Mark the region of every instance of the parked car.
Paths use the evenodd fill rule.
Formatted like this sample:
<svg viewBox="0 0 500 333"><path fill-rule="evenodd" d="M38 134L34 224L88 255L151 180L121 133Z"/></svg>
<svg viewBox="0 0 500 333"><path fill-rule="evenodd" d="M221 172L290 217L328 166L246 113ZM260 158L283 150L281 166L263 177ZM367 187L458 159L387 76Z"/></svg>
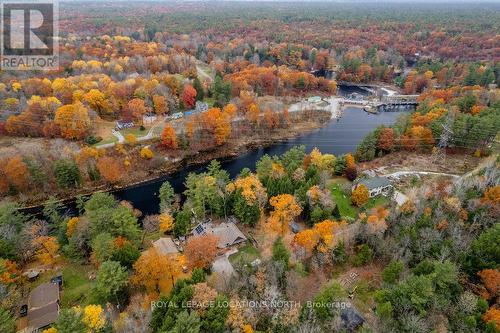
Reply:
<svg viewBox="0 0 500 333"><path fill-rule="evenodd" d="M21 306L19 311L19 315L20 317L24 317L27 316L28 310L28 306L29 305L25 304Z"/></svg>

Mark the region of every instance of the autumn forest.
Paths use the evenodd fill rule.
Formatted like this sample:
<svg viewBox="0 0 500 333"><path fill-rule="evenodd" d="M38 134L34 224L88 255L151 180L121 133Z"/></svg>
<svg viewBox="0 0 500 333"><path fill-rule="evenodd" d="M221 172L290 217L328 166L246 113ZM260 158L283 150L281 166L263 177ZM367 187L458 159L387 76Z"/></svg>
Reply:
<svg viewBox="0 0 500 333"><path fill-rule="evenodd" d="M60 1L56 9L57 68L35 69L23 64L15 70L0 69L0 332L86 333L171 332L193 333L258 332L388 332L500 332L500 136L500 5L494 2L280 2ZM9 55L1 54L2 67Z"/></svg>

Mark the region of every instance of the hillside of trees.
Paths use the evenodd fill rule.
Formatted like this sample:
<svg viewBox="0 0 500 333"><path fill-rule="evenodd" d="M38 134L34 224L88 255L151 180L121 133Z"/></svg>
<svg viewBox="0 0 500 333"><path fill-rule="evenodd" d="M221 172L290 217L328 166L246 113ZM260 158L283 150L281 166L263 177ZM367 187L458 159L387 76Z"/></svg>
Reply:
<svg viewBox="0 0 500 333"><path fill-rule="evenodd" d="M41 333L128 333L323 332L500 333L500 194L499 153L500 105L500 6L495 3L399 3L243 2L71 1L60 3L60 68L52 71L0 71L0 333L35 332L26 325L32 316L23 312L34 289L60 275L62 281L55 318ZM333 121L331 112L292 108L308 99L341 99L340 85L370 85L372 100L384 89L395 94L418 95L416 110L401 115L394 124L378 127L361 141L355 151L337 156L315 148L293 147L279 156L260 155L254 169L245 168L230 174L218 160L313 131ZM113 191L152 180L163 183L153 196L138 194L144 201L160 203L149 216ZM370 180L388 182L389 194L370 195ZM176 171L187 174L183 185L176 187L164 177ZM226 238L237 233L237 243L215 236L215 227L226 226ZM189 166L207 163L193 172L185 171ZM171 241L167 252L157 241Z"/></svg>

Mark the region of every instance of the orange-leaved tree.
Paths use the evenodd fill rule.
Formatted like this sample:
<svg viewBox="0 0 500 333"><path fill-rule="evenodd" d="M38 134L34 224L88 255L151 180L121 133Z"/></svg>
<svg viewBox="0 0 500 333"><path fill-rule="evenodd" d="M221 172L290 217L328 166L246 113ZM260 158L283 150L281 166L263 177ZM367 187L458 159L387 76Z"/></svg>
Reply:
<svg viewBox="0 0 500 333"><path fill-rule="evenodd" d="M18 268L16 263L7 259L0 259L0 282L3 284L8 285L16 282L21 276L21 272Z"/></svg>
<svg viewBox="0 0 500 333"><path fill-rule="evenodd" d="M218 237L211 235L202 235L204 236L193 237L189 239L185 247L185 254L187 261L188 265L191 269L196 268L207 268L212 262L215 258L217 251Z"/></svg>
<svg viewBox="0 0 500 333"><path fill-rule="evenodd" d="M496 269L485 269L477 273L484 285L488 293L489 294L485 295L488 299L493 298L500 296L500 271Z"/></svg>
<svg viewBox="0 0 500 333"><path fill-rule="evenodd" d="M354 167L356 166L354 157L353 156L351 153L347 153L345 158L346 162L346 166L349 168L350 167Z"/></svg>
<svg viewBox="0 0 500 333"><path fill-rule="evenodd" d="M15 186L17 190L23 190L27 188L29 184L28 175L29 177L29 171L27 166L20 155L16 155L10 159L4 167L3 170L9 183Z"/></svg>
<svg viewBox="0 0 500 333"><path fill-rule="evenodd" d="M176 149L178 148L177 137L175 131L172 126L171 126L167 124L164 129L162 133L161 139L164 146L171 149Z"/></svg>
<svg viewBox="0 0 500 333"><path fill-rule="evenodd" d="M182 95L182 100L184 104L184 107L189 109L194 107L195 105L197 92L194 88L194 87L188 84L184 87Z"/></svg>
<svg viewBox="0 0 500 333"><path fill-rule="evenodd" d="M312 229L308 229L301 231L294 236L294 245L297 245L303 248L306 252L306 254L311 254L313 250L317 250L318 252L325 253L336 245L335 233L339 231L347 225L347 223L343 221L338 222L329 220L325 220L325 221L315 224Z"/></svg>
<svg viewBox="0 0 500 333"><path fill-rule="evenodd" d="M378 148L385 151L391 151L394 147L394 140L395 142L394 135L394 130L391 128L384 128L380 131L380 135L378 141Z"/></svg>
<svg viewBox="0 0 500 333"><path fill-rule="evenodd" d="M124 177L124 173L123 166L116 158L109 156L104 156L106 157L99 158L97 162L97 167L101 176L109 183L114 184L120 181Z"/></svg>
<svg viewBox="0 0 500 333"><path fill-rule="evenodd" d="M153 98L152 96L154 110L156 114L164 114L168 112L168 105L165 97L160 95L153 95Z"/></svg>
<svg viewBox="0 0 500 333"><path fill-rule="evenodd" d="M487 323L494 323L495 326L497 331L500 331L500 310L496 308L492 307L487 311L486 311L484 315L483 316L483 320Z"/></svg>
<svg viewBox="0 0 500 333"><path fill-rule="evenodd" d="M135 98L131 100L130 100L127 105L129 110L133 116L136 120L140 120L141 124L142 124L143 115L147 112L147 109L144 100L143 100L139 98Z"/></svg>

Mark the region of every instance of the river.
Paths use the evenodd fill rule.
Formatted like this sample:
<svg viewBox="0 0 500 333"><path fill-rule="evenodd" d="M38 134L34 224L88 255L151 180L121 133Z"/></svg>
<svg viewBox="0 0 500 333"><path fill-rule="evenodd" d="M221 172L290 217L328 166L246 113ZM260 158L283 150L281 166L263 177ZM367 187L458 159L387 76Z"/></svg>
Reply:
<svg viewBox="0 0 500 333"><path fill-rule="evenodd" d="M267 147L253 150L234 159L221 162L222 166L233 178L245 167L255 171L255 163L265 154L274 155L280 155L292 147L299 145L304 145L309 153L315 146L323 153L331 153L337 155L355 151L358 144L366 135L379 125L391 125L403 112L384 112L377 114L370 114L358 108L349 107L344 110L342 118L332 120L324 127L316 131L282 142L277 143ZM166 180L170 181L176 192L180 193L184 191L184 180L190 172L204 172L206 165L187 168L171 175L114 192L117 199L130 201L134 207L146 214L157 214L159 202L158 197L159 186Z"/></svg>
<svg viewBox="0 0 500 333"><path fill-rule="evenodd" d="M253 150L233 159L221 161L222 167L229 173L231 177L235 177L244 167L254 171L256 162L265 154L273 156L282 154L294 146L304 145L308 153L316 147L323 153L328 153L339 155L355 151L357 146L365 136L378 126L393 124L399 116L407 112L403 111L395 112L383 112L376 114L367 113L360 108L352 107L345 107L341 118L331 120L323 127L316 131L308 133L298 137L276 143L270 146ZM181 193L185 190L184 181L190 172L202 172L206 170L206 165L187 167L170 175L113 192L117 199L129 201L133 206L141 211L143 215L157 214L159 210L158 192L162 183L167 180L171 183L176 193ZM354 92L366 96L370 92L362 88L341 86L338 95L345 96ZM75 214L76 206L74 200L67 200L65 204L69 214ZM25 213L41 214L41 206L26 209Z"/></svg>

